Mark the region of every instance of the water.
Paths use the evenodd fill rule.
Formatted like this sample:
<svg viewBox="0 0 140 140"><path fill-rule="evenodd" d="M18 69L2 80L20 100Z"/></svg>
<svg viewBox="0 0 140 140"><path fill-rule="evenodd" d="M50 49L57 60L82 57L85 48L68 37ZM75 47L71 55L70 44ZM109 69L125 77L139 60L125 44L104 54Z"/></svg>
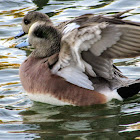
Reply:
<svg viewBox="0 0 140 140"><path fill-rule="evenodd" d="M140 22L140 0L134 0L133 1L123 0L70 0L61 1L57 0L22 0L18 1L14 0L1 0L0 3L0 140L25 140L37 139L45 140L43 139L52 140L110 140L140 139L140 94L137 95L123 102L115 101L110 102L104 105L98 105L87 107L81 107L65 106L61 107L44 104L31 101L26 95L22 89L20 82L18 73L20 64L23 62L30 53L29 49L20 50L13 47L18 42L22 41L25 37L16 40L11 37L18 33L21 28L21 19L28 11L35 10L48 14L56 25L61 22L79 15L87 13L104 14L110 14L124 10L135 8L134 10L126 14L126 19ZM140 71L139 73L140 65L139 58L131 59L115 60L116 63L126 76L132 78L136 78L140 77Z"/></svg>

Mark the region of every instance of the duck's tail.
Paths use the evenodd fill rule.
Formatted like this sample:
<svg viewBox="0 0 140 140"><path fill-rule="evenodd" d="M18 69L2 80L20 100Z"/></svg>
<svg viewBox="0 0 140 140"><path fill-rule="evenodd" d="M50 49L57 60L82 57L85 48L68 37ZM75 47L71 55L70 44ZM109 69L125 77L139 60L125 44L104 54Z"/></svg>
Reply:
<svg viewBox="0 0 140 140"><path fill-rule="evenodd" d="M140 91L140 79L135 80L132 84L131 84L127 86L119 88L120 89L117 89L118 94L124 99L129 98L127 97L131 97L139 93Z"/></svg>

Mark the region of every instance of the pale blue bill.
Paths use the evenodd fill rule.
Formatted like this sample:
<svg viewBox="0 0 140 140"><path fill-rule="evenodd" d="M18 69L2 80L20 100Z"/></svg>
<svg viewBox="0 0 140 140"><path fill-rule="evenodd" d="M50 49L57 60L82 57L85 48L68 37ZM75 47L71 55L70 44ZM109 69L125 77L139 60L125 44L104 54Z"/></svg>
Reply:
<svg viewBox="0 0 140 140"><path fill-rule="evenodd" d="M21 30L18 34L14 37L15 39L20 37L26 34L25 32Z"/></svg>
<svg viewBox="0 0 140 140"><path fill-rule="evenodd" d="M27 46L31 46L30 45L28 41L28 37L27 39L20 43L15 46L17 48L22 48Z"/></svg>

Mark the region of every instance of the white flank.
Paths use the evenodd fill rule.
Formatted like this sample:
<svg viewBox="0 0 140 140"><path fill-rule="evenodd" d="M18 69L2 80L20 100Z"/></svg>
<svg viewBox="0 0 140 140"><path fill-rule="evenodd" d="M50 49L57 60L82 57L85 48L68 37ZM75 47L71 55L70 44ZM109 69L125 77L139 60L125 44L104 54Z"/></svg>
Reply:
<svg viewBox="0 0 140 140"><path fill-rule="evenodd" d="M108 101L111 101L113 99L117 99L121 101L123 101L123 99L117 92L117 90L112 90L108 87L103 87L105 88L100 87L103 89L98 89L97 92L98 92L105 95L106 96Z"/></svg>
<svg viewBox="0 0 140 140"><path fill-rule="evenodd" d="M38 93L33 94L31 93L27 93L27 94L31 100L39 102L46 103L53 105L61 106L66 105L73 105L69 103L68 102L64 102L60 100L59 100L50 94L48 93L44 94Z"/></svg>
<svg viewBox="0 0 140 140"><path fill-rule="evenodd" d="M81 26L75 23L71 23L66 25L64 30L63 31L64 34L68 33L69 31L73 31L72 30L80 27Z"/></svg>

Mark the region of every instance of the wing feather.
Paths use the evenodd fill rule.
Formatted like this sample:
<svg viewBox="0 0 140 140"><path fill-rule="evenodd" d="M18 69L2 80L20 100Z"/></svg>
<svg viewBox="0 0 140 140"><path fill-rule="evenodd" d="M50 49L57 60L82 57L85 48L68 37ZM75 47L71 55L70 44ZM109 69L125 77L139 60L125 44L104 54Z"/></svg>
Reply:
<svg viewBox="0 0 140 140"><path fill-rule="evenodd" d="M58 75L62 77L67 81L80 87L86 88L87 89L94 90L94 88L91 81L89 79L87 75L81 72L81 70L78 70L80 69L72 65L67 67L66 67L61 70L57 72L57 76Z"/></svg>
<svg viewBox="0 0 140 140"><path fill-rule="evenodd" d="M112 60L108 59L109 58L104 58L100 56L98 57L99 56L95 56L89 51L85 51L87 52L82 52L82 57L84 61L85 61L92 66L93 71L95 72L98 77L104 77L106 79L112 79L113 75L114 77L113 72L114 74L113 69L112 63L113 64Z"/></svg>
<svg viewBox="0 0 140 140"><path fill-rule="evenodd" d="M101 56L106 57L113 59L118 58L122 58L135 57L140 55L140 26L128 25L114 25L118 28L119 28L122 34L120 38L116 43L116 44L113 45L102 53Z"/></svg>

